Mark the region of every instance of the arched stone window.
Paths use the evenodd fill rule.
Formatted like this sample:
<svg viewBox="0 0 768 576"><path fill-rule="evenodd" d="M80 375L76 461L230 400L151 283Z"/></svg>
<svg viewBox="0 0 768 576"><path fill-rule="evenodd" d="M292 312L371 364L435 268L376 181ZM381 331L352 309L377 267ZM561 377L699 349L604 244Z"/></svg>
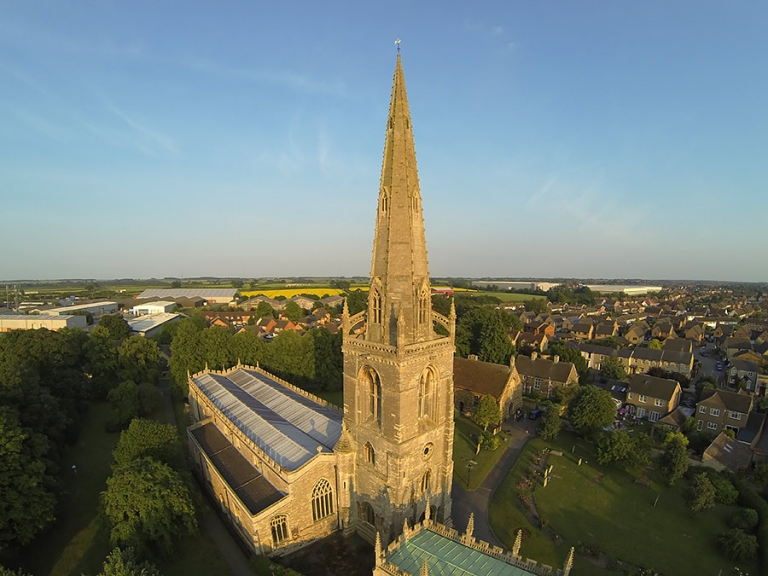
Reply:
<svg viewBox="0 0 768 576"><path fill-rule="evenodd" d="M381 404L382 394L380 378L377 372L369 366L365 366L361 371L360 380L360 390L365 397L361 398L365 412L364 419L372 418L381 426L382 411Z"/></svg>
<svg viewBox="0 0 768 576"><path fill-rule="evenodd" d="M423 493L427 493L431 491L431 471L428 469L424 474L422 478L421 486L421 490Z"/></svg>
<svg viewBox="0 0 768 576"><path fill-rule="evenodd" d="M371 322L377 324L381 324L382 320L382 308L381 295L378 289L372 287L371 292Z"/></svg>
<svg viewBox="0 0 768 576"><path fill-rule="evenodd" d="M386 193L382 195L381 204L381 212L382 214L386 214L388 209L388 201L389 199Z"/></svg>
<svg viewBox="0 0 768 576"><path fill-rule="evenodd" d="M287 515L279 515L272 518L270 523L272 539L274 547L277 547L289 538L287 523Z"/></svg>
<svg viewBox="0 0 768 576"><path fill-rule="evenodd" d="M419 323L424 324L428 322L429 316L429 301L430 295L426 287L425 287L420 291L418 304L419 316Z"/></svg>
<svg viewBox="0 0 768 576"><path fill-rule="evenodd" d="M362 502L359 508L360 520L364 521L373 526L375 526L375 513L373 508L370 503L366 502Z"/></svg>
<svg viewBox="0 0 768 576"><path fill-rule="evenodd" d="M370 464L375 466L375 452L373 446L367 442L364 446L364 453L365 461Z"/></svg>
<svg viewBox="0 0 768 576"><path fill-rule="evenodd" d="M419 393L419 418L428 417L434 419L434 401L436 389L436 383L437 379L433 367L429 367L421 374Z"/></svg>
<svg viewBox="0 0 768 576"><path fill-rule="evenodd" d="M312 493L312 506L313 520L317 521L330 515L333 514L333 494L331 484L325 479L321 479L316 484Z"/></svg>

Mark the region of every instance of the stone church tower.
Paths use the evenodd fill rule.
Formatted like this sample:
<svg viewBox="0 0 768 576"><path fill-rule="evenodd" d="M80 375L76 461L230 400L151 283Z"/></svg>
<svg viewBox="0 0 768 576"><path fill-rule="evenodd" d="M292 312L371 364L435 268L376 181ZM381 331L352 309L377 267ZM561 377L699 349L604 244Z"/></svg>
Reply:
<svg viewBox="0 0 768 576"><path fill-rule="evenodd" d="M346 518L341 519L347 532L356 531L373 543L377 531L385 544L401 533L406 518L411 524L423 518L426 507L431 505L431 518L447 523L451 513L453 422L453 372L455 313L447 318L432 310L426 245L412 128L401 61L398 53L388 118L379 196L367 310L350 317L345 303L343 330L344 380L344 455L340 454L340 482L349 498ZM442 325L444 336L435 332L435 324Z"/></svg>

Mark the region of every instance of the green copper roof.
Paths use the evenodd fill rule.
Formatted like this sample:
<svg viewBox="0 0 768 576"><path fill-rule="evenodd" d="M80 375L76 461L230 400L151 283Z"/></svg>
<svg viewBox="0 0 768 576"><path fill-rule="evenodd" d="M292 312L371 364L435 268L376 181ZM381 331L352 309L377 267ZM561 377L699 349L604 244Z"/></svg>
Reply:
<svg viewBox="0 0 768 576"><path fill-rule="evenodd" d="M533 573L503 561L423 528L419 533L414 535L403 545L399 547L387 557L387 562L397 565L400 569L415 575L419 574L424 558L427 558L430 575L453 576L532 576Z"/></svg>

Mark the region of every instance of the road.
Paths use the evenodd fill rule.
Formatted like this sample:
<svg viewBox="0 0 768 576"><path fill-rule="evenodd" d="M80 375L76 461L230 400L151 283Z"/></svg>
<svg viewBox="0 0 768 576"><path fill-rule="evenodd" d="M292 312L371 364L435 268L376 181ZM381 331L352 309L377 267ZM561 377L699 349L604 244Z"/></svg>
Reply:
<svg viewBox="0 0 768 576"><path fill-rule="evenodd" d="M705 347L694 347L694 358L700 362L700 369L697 377L715 376L722 388L726 380L726 375L725 371L719 371L715 368L720 357L715 344L708 343ZM706 352L707 356L702 356L702 352Z"/></svg>

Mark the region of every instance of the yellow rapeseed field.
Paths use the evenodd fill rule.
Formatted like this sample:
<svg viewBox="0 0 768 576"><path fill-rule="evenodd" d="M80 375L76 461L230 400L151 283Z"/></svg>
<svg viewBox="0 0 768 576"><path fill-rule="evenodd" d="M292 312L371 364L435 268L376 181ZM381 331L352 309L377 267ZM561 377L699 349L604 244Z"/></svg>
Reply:
<svg viewBox="0 0 768 576"><path fill-rule="evenodd" d="M327 287L323 288L297 287L292 288L277 289L261 290L240 290L241 295L248 297L263 295L272 298L279 296L284 296L290 298L299 294L310 294L322 297L327 295L331 296L340 295L344 291L340 289Z"/></svg>

